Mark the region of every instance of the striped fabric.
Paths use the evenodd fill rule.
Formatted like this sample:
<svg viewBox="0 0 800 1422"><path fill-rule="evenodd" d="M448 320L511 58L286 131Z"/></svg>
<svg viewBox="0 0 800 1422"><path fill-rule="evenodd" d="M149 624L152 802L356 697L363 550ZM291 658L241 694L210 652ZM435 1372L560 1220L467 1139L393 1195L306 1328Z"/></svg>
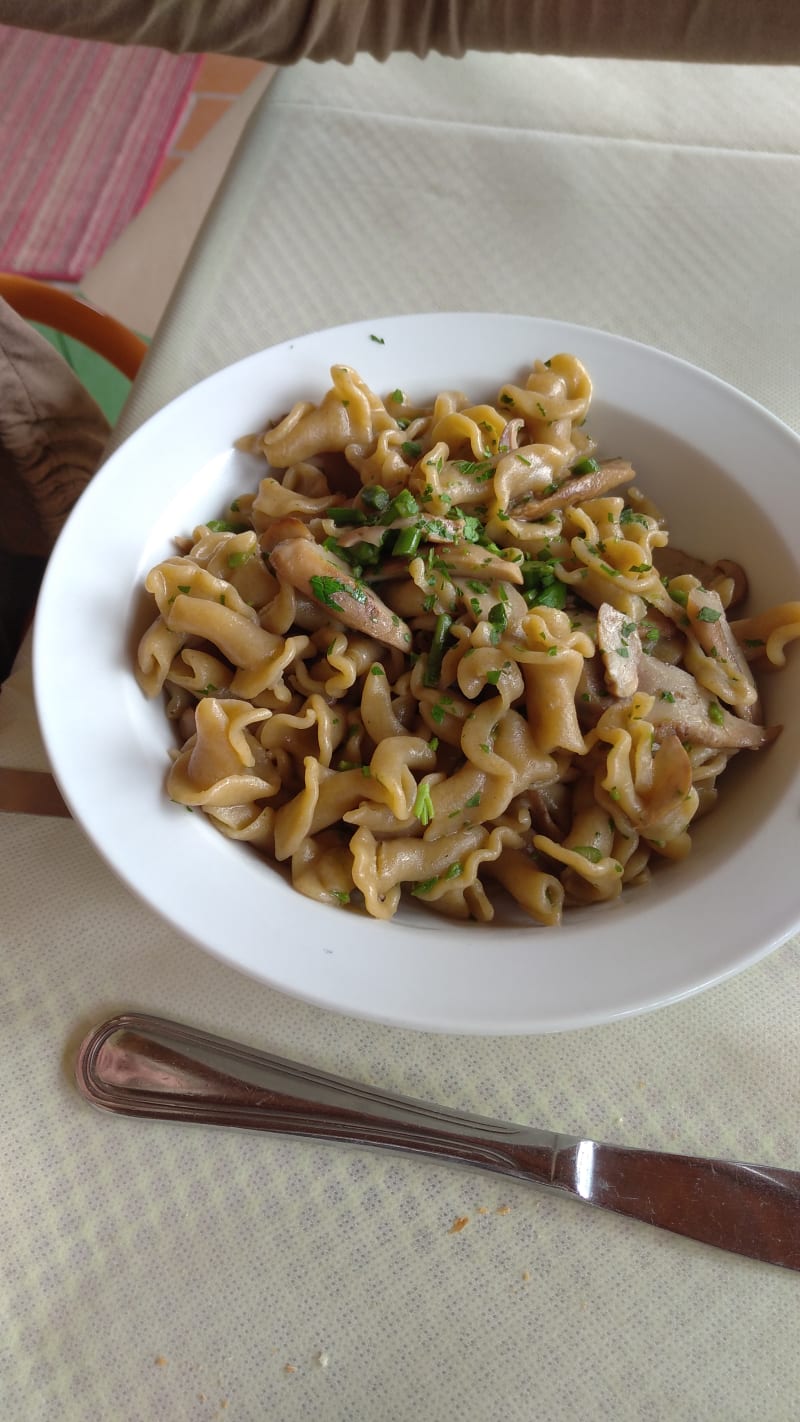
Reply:
<svg viewBox="0 0 800 1422"><path fill-rule="evenodd" d="M0 26L0 269L52 280L79 281L145 202L183 114L201 58L194 56L174 56L150 49L78 41Z"/></svg>

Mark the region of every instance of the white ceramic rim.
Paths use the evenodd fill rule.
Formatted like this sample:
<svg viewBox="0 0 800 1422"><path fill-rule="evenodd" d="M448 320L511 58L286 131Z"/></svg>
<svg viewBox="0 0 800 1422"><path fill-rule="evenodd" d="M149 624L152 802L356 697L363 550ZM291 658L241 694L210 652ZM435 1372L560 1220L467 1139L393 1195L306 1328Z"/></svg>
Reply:
<svg viewBox="0 0 800 1422"><path fill-rule="evenodd" d="M402 385L420 399L448 386L484 394L537 359L567 349L583 359L596 385L590 429L619 430L645 449L678 431L686 448L712 454L737 497L714 504L721 525L715 556L737 556L744 519L725 512L749 494L753 458L769 481L769 509L759 536L779 548L759 578L762 595L784 602L800 584L800 566L780 531L797 522L800 439L778 419L724 382L656 349L605 332L536 317L483 313L433 313L377 318L302 336L246 358L199 383L151 418L111 456L77 503L51 556L40 595L34 633L34 678L39 721L54 774L75 818L119 878L185 936L223 961L307 1003L396 1026L435 1031L494 1035L561 1031L603 1023L673 1002L736 973L771 951L799 927L800 904L790 879L788 846L796 843L798 801L797 736L790 726L756 771L770 779L746 833L723 853L708 836L698 858L657 877L657 886L624 895L619 904L569 914L560 930L452 924L420 911L388 924L305 900L251 852L220 837L202 817L170 804L163 790L168 736L159 707L145 702L132 676L133 629L146 569L168 551L168 537L219 513L241 483L243 456L232 453L232 441L304 395L322 395L332 363L350 363L381 391ZM775 562L792 572L792 586L773 585Z"/></svg>

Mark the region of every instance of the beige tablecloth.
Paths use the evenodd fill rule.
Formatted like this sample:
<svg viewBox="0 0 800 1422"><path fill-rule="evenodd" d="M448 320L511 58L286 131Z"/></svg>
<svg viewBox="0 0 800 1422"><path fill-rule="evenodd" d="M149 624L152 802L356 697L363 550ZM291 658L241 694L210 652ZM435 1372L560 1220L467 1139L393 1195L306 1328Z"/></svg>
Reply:
<svg viewBox="0 0 800 1422"><path fill-rule="evenodd" d="M225 1416L236 1422L372 1422L464 1416L477 1422L579 1419L795 1419L800 1403L798 1278L482 1174L397 1156L100 1116L78 1100L71 1078L75 1047L89 1025L126 1006L158 1011L363 1080L464 1108L626 1142L800 1167L798 941L721 987L652 1015L579 1033L519 1040L441 1037L366 1024L305 1006L248 980L186 943L120 886L71 820L0 815L2 1129L0 1243L0 1409L6 1418L167 1422ZM305 66L280 75L253 119L117 431L118 440L190 383L245 353L300 332L358 317L437 308L520 311L578 321L646 340L715 371L800 428L798 245L800 226L799 72L472 56L462 61L361 60L349 69ZM0 700L0 765L33 768L42 764L24 653ZM796 845L786 845L787 874L795 873Z"/></svg>

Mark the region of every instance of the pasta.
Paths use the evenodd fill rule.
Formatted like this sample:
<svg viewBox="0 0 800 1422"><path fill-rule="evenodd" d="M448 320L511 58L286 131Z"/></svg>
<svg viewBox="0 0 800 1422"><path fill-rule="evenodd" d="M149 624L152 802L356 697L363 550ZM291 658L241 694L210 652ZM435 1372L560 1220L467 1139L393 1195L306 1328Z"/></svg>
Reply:
<svg viewBox="0 0 800 1422"><path fill-rule="evenodd" d="M202 524L145 578L156 616L139 643L137 677L148 696L163 694L180 739L165 781L172 800L203 812L220 832L287 866L298 891L326 904L362 906L379 920L395 915L404 892L442 916L488 922L504 893L541 925L558 925L565 907L609 901L648 878L655 861L681 859L690 851L692 824L714 806L719 776L739 750L764 748L781 728L764 726L753 669L784 665L786 645L800 634L800 603L787 603L757 616L729 621L747 593L745 571L724 559L711 567L669 546L665 519L634 482L636 473L623 459L600 460L585 424L593 391L588 373L572 354L535 362L523 383L503 383L494 402L473 404L462 392L444 391L422 406L398 388L382 399L348 366L333 367L331 387L319 404L301 400L274 426L239 442L268 465L256 489L235 499L223 518Z"/></svg>

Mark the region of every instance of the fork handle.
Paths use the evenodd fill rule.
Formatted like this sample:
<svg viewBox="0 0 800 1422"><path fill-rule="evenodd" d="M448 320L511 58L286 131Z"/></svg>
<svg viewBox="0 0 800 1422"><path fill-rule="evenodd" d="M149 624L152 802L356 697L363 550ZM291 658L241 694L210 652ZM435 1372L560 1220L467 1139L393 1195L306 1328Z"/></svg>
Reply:
<svg viewBox="0 0 800 1422"><path fill-rule="evenodd" d="M91 1031L79 1051L76 1070L78 1087L90 1103L120 1114L230 1126L401 1150L468 1164L547 1187L602 1208L759 1261L800 1270L800 1172L737 1162L630 1148L515 1125L384 1092L165 1019L133 1013L113 1018Z"/></svg>

